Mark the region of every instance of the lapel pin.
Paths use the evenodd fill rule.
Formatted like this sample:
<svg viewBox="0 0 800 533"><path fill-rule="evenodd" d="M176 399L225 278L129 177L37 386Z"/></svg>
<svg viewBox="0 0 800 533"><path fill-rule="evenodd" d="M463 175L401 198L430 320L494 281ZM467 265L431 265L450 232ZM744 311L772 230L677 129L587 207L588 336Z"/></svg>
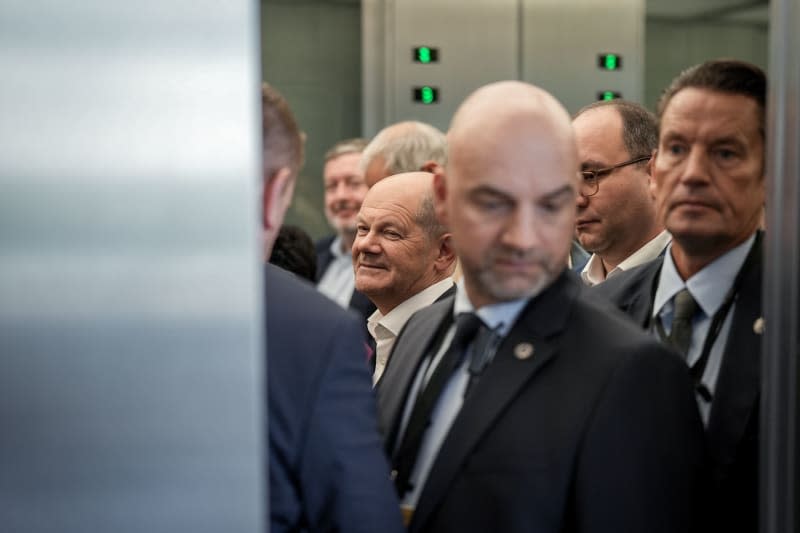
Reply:
<svg viewBox="0 0 800 533"><path fill-rule="evenodd" d="M755 321L753 325L753 332L759 335L763 334L765 326L764 319L763 317L758 317Z"/></svg>
<svg viewBox="0 0 800 533"><path fill-rule="evenodd" d="M514 348L514 356L519 360L525 360L531 357L534 353L534 346L529 343L524 342L517 344Z"/></svg>

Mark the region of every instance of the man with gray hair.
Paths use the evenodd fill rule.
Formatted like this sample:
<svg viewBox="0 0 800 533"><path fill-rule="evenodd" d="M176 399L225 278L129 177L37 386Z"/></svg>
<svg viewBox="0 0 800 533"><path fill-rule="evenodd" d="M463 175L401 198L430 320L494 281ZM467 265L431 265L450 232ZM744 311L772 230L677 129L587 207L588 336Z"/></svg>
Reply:
<svg viewBox="0 0 800 533"><path fill-rule="evenodd" d="M447 148L445 135L435 127L419 121L404 121L389 126L380 131L364 150L361 160L360 168L368 187L371 187L380 180L388 176L404 172L424 171L432 172L436 165L445 166L447 159Z"/></svg>
<svg viewBox="0 0 800 533"><path fill-rule="evenodd" d="M596 285L621 272L655 258L662 253L671 237L657 220L655 203L650 188L650 174L648 163L658 141L658 128L655 116L639 104L620 100L596 102L580 109L571 122L575 132L582 178L577 201L576 235L582 247L593 254L579 274L586 285Z"/></svg>
<svg viewBox="0 0 800 533"><path fill-rule="evenodd" d="M366 319L375 309L371 302L362 294L355 290L352 266L350 257L355 231L356 218L367 190L359 164L363 151L367 143L365 139L354 138L340 141L327 151L323 170L325 215L335 233L316 242L317 272L316 276L317 286L320 291L343 307L356 311Z"/></svg>
<svg viewBox="0 0 800 533"><path fill-rule="evenodd" d="M450 233L437 219L433 203L432 174L424 172L412 172L387 177L371 188L365 198L357 220L357 231L353 248L353 260L356 288L364 294L377 306L377 310L368 318L367 328L377 344L373 382L378 382L385 368L396 337L414 312L454 292L453 276L456 260L450 242Z"/></svg>

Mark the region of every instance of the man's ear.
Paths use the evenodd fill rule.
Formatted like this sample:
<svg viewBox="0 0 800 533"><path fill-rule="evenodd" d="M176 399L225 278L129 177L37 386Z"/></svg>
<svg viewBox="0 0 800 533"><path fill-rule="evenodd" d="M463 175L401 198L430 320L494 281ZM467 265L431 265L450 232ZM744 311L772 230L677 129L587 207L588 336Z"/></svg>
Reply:
<svg viewBox="0 0 800 533"><path fill-rule="evenodd" d="M433 182L433 191L434 203L436 215L441 224L448 225L448 220L445 204L447 193L445 172L441 166L436 165Z"/></svg>
<svg viewBox="0 0 800 533"><path fill-rule="evenodd" d="M435 269L438 271L446 271L451 270L454 265L456 260L456 256L452 246L452 239L451 235L448 231L438 238L438 251L437 256L434 262Z"/></svg>
<svg viewBox="0 0 800 533"><path fill-rule="evenodd" d="M443 167L436 162L432 160L428 160L421 166L419 170L424 172L428 172L432 174L436 174L438 172L443 172Z"/></svg>
<svg viewBox="0 0 800 533"><path fill-rule="evenodd" d="M651 157L647 164L646 168L648 175L648 180L651 197L655 202L656 196L656 186L655 181L653 178L654 174L653 173L656 160L658 154L658 150L654 149L651 154Z"/></svg>
<svg viewBox="0 0 800 533"><path fill-rule="evenodd" d="M264 229L277 231L280 227L283 221L285 213L291 202L295 184L291 171L288 167L281 167L264 186L262 202Z"/></svg>

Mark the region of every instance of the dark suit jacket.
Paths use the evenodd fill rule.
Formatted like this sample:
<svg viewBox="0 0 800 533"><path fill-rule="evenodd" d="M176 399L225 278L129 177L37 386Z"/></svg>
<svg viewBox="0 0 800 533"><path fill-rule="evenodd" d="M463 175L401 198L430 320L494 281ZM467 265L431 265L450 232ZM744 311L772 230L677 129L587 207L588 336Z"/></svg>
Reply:
<svg viewBox="0 0 800 533"><path fill-rule="evenodd" d="M458 414L438 454L424 488L410 526L410 531L445 532L689 532L702 468L702 429L687 369L682 361L615 313L608 313L582 293L578 278L566 271L548 288L526 306ZM452 320L452 297L415 313L401 333L378 391L379 419L387 437L387 449L394 450L397 428L411 381L438 330ZM532 357L521 360L514 355L521 343L530 343L534 349Z"/></svg>
<svg viewBox="0 0 800 533"><path fill-rule="evenodd" d="M315 243L317 262L317 271L315 281L318 283L334 258L330 250L330 246L337 235L331 235L320 240ZM376 306L362 293L354 289L349 304L349 308L360 314L364 319L364 331L366 331L366 321L375 310Z"/></svg>
<svg viewBox="0 0 800 533"><path fill-rule="evenodd" d="M761 236L754 243L757 259L752 268L745 273L737 300L717 382L706 434L710 463L712 490L702 499L714 531L758 531L758 423L761 352L761 334L754 331L754 321L763 316L761 293L762 277ZM606 298L629 316L642 328L647 324L663 259L657 259L614 277L591 289L597 297Z"/></svg>
<svg viewBox="0 0 800 533"><path fill-rule="evenodd" d="M266 307L270 505L271 531L341 531L370 533L402 530L397 500L388 476L388 467L377 428L375 403L370 376L364 361L365 350L356 318L316 291L271 265L267 265L265 277Z"/></svg>

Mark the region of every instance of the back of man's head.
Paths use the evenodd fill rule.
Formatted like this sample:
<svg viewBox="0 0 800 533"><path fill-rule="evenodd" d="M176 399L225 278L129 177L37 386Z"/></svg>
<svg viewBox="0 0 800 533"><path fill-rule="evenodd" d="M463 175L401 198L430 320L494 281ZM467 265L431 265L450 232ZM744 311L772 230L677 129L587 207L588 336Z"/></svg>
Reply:
<svg viewBox="0 0 800 533"><path fill-rule="evenodd" d="M680 73L662 93L657 106L657 115L660 120L673 97L680 91L687 88L705 89L718 92L742 95L753 99L758 105L761 134L765 135L767 83L765 72L757 66L743 61L728 59L714 59L691 67Z"/></svg>
<svg viewBox="0 0 800 533"><path fill-rule="evenodd" d="M425 165L432 163L444 166L447 160L447 150L446 137L440 130L426 123L415 121L405 121L388 126L377 134L364 150L361 161L361 169L369 187L384 177L395 174L425 170L432 170Z"/></svg>
<svg viewBox="0 0 800 533"><path fill-rule="evenodd" d="M262 120L264 163L264 176L266 181L270 180L281 167L289 168L294 177L298 174L303 165L304 159L304 134L300 131L295 118L285 98L275 89L267 83L262 83Z"/></svg>
<svg viewBox="0 0 800 533"><path fill-rule="evenodd" d="M262 126L264 178L262 197L262 220L265 261L270 257L271 250L293 195L295 181L303 163L304 134L300 130L284 96L265 82L262 86Z"/></svg>

